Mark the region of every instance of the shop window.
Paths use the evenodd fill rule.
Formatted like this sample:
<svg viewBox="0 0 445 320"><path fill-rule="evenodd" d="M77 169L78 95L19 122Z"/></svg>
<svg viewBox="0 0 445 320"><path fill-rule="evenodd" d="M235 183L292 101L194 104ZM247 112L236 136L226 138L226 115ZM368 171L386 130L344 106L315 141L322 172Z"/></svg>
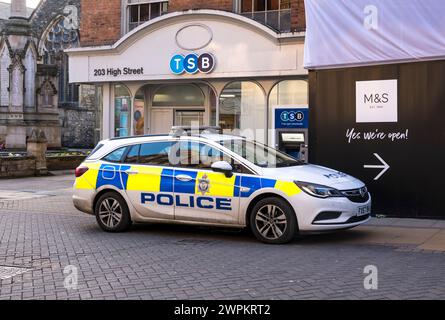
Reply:
<svg viewBox="0 0 445 320"><path fill-rule="evenodd" d="M130 135L130 121L131 99L131 95L129 91L125 86L121 85L116 85L114 89L115 95L115 110L114 115L115 121L114 123L115 137L125 137Z"/></svg>
<svg viewBox="0 0 445 320"><path fill-rule="evenodd" d="M217 98L215 93L213 89L211 89L209 90L210 98L210 125L212 126L216 126L217 124L217 120L216 122L217 116Z"/></svg>
<svg viewBox="0 0 445 320"><path fill-rule="evenodd" d="M289 107L308 106L308 84L306 80L287 80L279 83L273 88L270 94L269 101L269 105L272 111L276 107Z"/></svg>
<svg viewBox="0 0 445 320"><path fill-rule="evenodd" d="M95 118L94 139L94 143L95 145L101 141L102 140L103 124L103 87L99 85L100 86L96 86L95 101L96 107Z"/></svg>
<svg viewBox="0 0 445 320"><path fill-rule="evenodd" d="M291 32L291 13L290 0L238 0L236 3L238 12L244 16L252 19L268 26L279 32Z"/></svg>
<svg viewBox="0 0 445 320"><path fill-rule="evenodd" d="M175 85L173 86L166 86L162 87L158 90L154 96L153 101L153 107L190 107L205 106L205 98L203 93L199 87L192 85Z"/></svg>
<svg viewBox="0 0 445 320"><path fill-rule="evenodd" d="M168 1L159 1L155 2L151 1L128 0L128 30L130 31L147 21L151 20L167 13L168 11Z"/></svg>
<svg viewBox="0 0 445 320"><path fill-rule="evenodd" d="M139 90L135 97L133 113L133 129L134 135L143 135L145 132L145 97L144 90L140 89L142 90Z"/></svg>
<svg viewBox="0 0 445 320"><path fill-rule="evenodd" d="M285 80L275 85L271 91L269 97L269 119L273 119L275 116L275 110L277 107L284 108L298 108L302 107L304 108L308 107L309 103L308 99L309 95L308 88L308 84L307 80ZM269 137L269 143L272 143L272 137Z"/></svg>
<svg viewBox="0 0 445 320"><path fill-rule="evenodd" d="M267 122L266 105L263 90L255 83L246 81L244 82L234 82L225 87L220 96L219 111L219 126L225 131L240 131L239 133L262 142L264 142L267 134Z"/></svg>

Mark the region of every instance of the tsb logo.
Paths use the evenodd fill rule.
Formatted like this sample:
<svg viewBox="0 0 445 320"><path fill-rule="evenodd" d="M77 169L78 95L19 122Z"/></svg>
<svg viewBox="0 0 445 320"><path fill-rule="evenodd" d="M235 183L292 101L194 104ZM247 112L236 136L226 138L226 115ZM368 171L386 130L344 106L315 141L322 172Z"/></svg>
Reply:
<svg viewBox="0 0 445 320"><path fill-rule="evenodd" d="M196 53L192 53L185 56L180 54L173 56L170 62L170 69L172 73L179 75L185 72L189 74L194 74L199 71L203 73L210 73L214 69L215 65L215 59L213 55L209 53L204 53L200 55L194 54Z"/></svg>
<svg viewBox="0 0 445 320"><path fill-rule="evenodd" d="M290 122L303 121L304 119L304 113L299 111L297 112L292 111L290 112L285 111L283 112L282 112L280 117L283 122Z"/></svg>

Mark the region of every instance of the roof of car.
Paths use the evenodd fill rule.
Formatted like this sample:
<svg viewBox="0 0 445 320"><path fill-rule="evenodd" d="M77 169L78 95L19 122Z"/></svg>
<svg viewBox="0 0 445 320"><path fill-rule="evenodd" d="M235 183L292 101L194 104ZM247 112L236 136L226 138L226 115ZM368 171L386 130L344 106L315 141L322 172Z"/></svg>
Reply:
<svg viewBox="0 0 445 320"><path fill-rule="evenodd" d="M190 135L176 136L168 134L146 135L127 137L112 138L102 142L114 142L118 144L123 142L126 143L130 141L135 143L153 140L161 139L168 139L177 138L190 137L201 138L213 141L217 141L238 140L245 139L244 137L226 134L210 133L201 133L203 134Z"/></svg>
<svg viewBox="0 0 445 320"><path fill-rule="evenodd" d="M200 133L202 134L190 135L186 135L178 136L167 134L134 136L128 137L114 138L101 141L96 148L96 151L91 154L87 159L92 161L100 158L107 154L112 150L118 148L122 146L145 143L148 142L153 141L177 139L186 138L200 138L205 140L212 141L218 143L222 141L239 140L245 139L242 137L233 135L213 133Z"/></svg>

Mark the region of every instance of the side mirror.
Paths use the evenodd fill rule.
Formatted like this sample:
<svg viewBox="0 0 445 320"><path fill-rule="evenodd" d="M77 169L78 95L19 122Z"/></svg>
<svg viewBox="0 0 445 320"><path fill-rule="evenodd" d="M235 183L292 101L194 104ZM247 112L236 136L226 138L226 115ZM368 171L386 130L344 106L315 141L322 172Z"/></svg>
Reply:
<svg viewBox="0 0 445 320"><path fill-rule="evenodd" d="M228 162L224 161L219 161L212 164L211 167L213 171L222 173L226 174L224 175L229 178L233 176L233 168Z"/></svg>

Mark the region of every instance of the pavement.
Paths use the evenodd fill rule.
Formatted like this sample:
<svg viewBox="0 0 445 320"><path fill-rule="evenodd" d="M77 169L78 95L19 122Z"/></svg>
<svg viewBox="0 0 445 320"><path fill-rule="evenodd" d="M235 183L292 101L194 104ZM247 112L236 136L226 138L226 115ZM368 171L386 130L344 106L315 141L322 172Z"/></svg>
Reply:
<svg viewBox="0 0 445 320"><path fill-rule="evenodd" d="M72 172L58 172L55 176L6 180L0 180L0 300L42 299L445 299L445 221L404 219L374 219L365 225L348 231L324 235L313 235L300 238L288 245L276 246L259 243L246 231L184 226L156 225L136 225L128 232L120 234L109 234L101 231L92 217L79 212L73 207L71 200Z"/></svg>

